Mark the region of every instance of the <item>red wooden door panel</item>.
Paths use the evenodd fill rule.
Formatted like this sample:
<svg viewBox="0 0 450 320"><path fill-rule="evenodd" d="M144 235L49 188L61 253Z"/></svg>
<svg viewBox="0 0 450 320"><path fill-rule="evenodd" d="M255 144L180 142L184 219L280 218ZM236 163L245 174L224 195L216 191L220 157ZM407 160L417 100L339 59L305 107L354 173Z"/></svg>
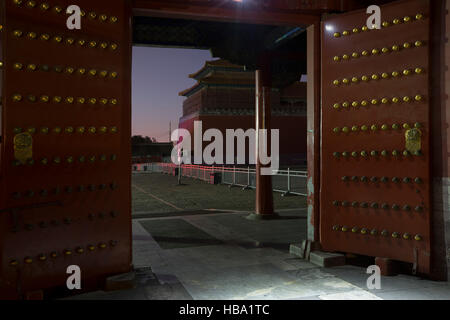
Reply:
<svg viewBox="0 0 450 320"><path fill-rule="evenodd" d="M419 272L428 273L430 268L430 200L429 73L429 0L416 0L392 3L381 7L383 25L380 30L367 30L366 23L368 16L364 10L332 17L322 24L322 51L322 109L321 208L320 235L323 248L330 251L346 252L386 258L415 263Z"/></svg>
<svg viewBox="0 0 450 320"><path fill-rule="evenodd" d="M131 157L130 153L131 67L131 15L130 0L71 0L47 1L5 0L0 2L1 7L2 83L2 129L0 188L0 297L17 297L29 291L65 285L67 276L66 269L69 265L77 265L81 268L83 279L101 279L108 275L129 271L131 264ZM75 4L82 9L81 30L69 30L66 26L66 7Z"/></svg>

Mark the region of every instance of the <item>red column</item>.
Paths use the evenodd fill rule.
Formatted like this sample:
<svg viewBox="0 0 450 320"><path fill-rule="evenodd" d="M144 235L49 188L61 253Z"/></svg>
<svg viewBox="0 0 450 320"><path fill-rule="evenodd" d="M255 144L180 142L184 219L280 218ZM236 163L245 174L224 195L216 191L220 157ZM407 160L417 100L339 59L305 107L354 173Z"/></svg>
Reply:
<svg viewBox="0 0 450 320"><path fill-rule="evenodd" d="M248 217L250 219L270 219L278 216L274 213L273 203L272 176L261 175L261 168L266 167L270 167L270 164L265 166L260 163L259 152L259 144L258 129L266 129L270 130L271 126L271 83L270 62L266 60L266 61L260 69L256 71L256 108L255 112L256 120L256 159L256 212ZM270 153L270 131L268 131L268 149Z"/></svg>
<svg viewBox="0 0 450 320"><path fill-rule="evenodd" d="M308 176L307 182L308 190L307 204L308 208L307 233L307 241L320 243L320 217L319 204L320 200L319 196L320 182L320 145L321 107L320 103L321 87L321 43L320 22L307 27L307 125L307 154Z"/></svg>

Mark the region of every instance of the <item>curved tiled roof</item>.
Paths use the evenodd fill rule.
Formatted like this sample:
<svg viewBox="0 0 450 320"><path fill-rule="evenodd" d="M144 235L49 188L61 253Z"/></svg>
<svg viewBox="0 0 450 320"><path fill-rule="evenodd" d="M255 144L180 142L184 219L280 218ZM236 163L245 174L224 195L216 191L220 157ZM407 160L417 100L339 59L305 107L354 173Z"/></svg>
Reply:
<svg viewBox="0 0 450 320"><path fill-rule="evenodd" d="M246 72L245 66L241 66L234 64L231 63L226 60L222 59L219 59L217 60L206 61L204 65L201 69L194 73L189 75L190 78L196 79L198 80L202 78L208 74L208 71L213 71L219 69L221 70L226 69L230 71Z"/></svg>
<svg viewBox="0 0 450 320"><path fill-rule="evenodd" d="M178 93L181 96L189 96L206 86L217 86L248 87L254 87L254 80L250 77L254 76L254 72L250 71L247 71L245 67L233 64L223 59L206 61L204 65L200 70L193 74L190 74L189 77L197 80L197 83L193 86ZM227 74L237 72L246 76L244 77ZM253 76L247 76L247 74L251 74Z"/></svg>

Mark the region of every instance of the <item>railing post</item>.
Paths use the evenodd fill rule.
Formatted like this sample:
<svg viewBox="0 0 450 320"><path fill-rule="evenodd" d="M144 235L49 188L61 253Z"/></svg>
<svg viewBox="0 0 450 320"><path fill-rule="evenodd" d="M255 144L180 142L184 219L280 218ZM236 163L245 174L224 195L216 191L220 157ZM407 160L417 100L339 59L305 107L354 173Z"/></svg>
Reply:
<svg viewBox="0 0 450 320"><path fill-rule="evenodd" d="M230 184L229 188L231 188L235 185L236 177L236 168L234 165L233 170L233 175L232 182Z"/></svg>
<svg viewBox="0 0 450 320"><path fill-rule="evenodd" d="M243 190L251 189L250 188L250 168L248 165L247 172L247 185L243 187L242 191Z"/></svg>
<svg viewBox="0 0 450 320"><path fill-rule="evenodd" d="M289 194L291 190L290 172L290 168L287 169L288 173L288 188L287 190Z"/></svg>
<svg viewBox="0 0 450 320"><path fill-rule="evenodd" d="M290 168L288 168L287 171L287 191L281 195L284 196L282 197L289 196L291 195L291 190L290 173Z"/></svg>
<svg viewBox="0 0 450 320"><path fill-rule="evenodd" d="M233 185L237 184L236 183L236 168L234 165L233 170Z"/></svg>

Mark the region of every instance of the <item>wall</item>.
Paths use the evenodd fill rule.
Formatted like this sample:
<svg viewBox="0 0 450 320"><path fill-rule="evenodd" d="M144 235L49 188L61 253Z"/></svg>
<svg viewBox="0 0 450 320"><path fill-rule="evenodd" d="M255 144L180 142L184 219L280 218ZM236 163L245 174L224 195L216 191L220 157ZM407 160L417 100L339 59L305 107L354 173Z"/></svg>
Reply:
<svg viewBox="0 0 450 320"><path fill-rule="evenodd" d="M213 128L219 129L225 137L226 129L246 129L255 128L255 90L250 88L224 88L208 87L201 90L185 100L183 106L183 116L180 120L179 128L188 129L191 134L191 147L194 148L194 121L203 121L203 133L207 130ZM272 90L271 95L272 119L272 129L279 129L280 139L280 164L284 166L306 166L306 108L305 104L306 96L306 87L304 83L295 83L281 90L281 95L279 90ZM203 149L210 143L204 142ZM247 144L247 153L250 148Z"/></svg>
<svg viewBox="0 0 450 320"><path fill-rule="evenodd" d="M185 116L193 113L200 110L203 103L204 95L204 90L202 90L197 92L187 99L184 100L183 105L183 116Z"/></svg>
<svg viewBox="0 0 450 320"><path fill-rule="evenodd" d="M280 129L280 164L285 165L304 165L306 149L306 116L272 116L272 128L276 129ZM236 129L240 128L244 130L251 128L255 128L255 119L253 115L239 115L235 116L229 115L212 116L206 115L200 115L181 122L179 127L190 131L192 140L192 148L194 147L193 143L194 121L203 121L203 132L211 128L217 128L225 135L226 129ZM204 142L203 147L207 146L210 142ZM293 161L289 162L286 158L292 158ZM248 153L248 145L247 150Z"/></svg>

